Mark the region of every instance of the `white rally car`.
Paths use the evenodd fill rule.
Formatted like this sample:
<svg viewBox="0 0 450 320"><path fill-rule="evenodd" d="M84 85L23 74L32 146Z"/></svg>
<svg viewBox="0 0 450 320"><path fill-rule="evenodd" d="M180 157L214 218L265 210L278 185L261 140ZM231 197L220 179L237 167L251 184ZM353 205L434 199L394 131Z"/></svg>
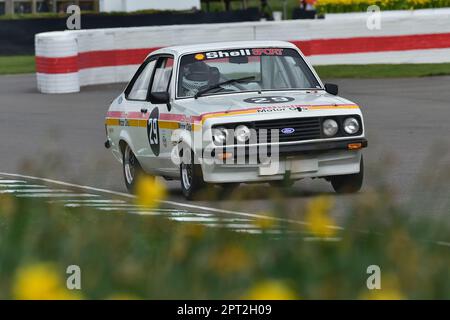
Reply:
<svg viewBox="0 0 450 320"><path fill-rule="evenodd" d="M338 96L338 87L332 84L323 84L314 70L297 47L290 43L278 41L246 41L167 47L151 53L140 67L123 93L112 102L106 117L107 140L105 144L122 163L126 187L132 192L139 175L146 174L164 177L168 180L179 179L184 196L190 199L207 184L218 184L227 187L241 183L264 182L285 186L304 178L323 178L330 182L336 192L358 192L363 183L363 164L362 151L367 145L362 114L358 105Z"/></svg>

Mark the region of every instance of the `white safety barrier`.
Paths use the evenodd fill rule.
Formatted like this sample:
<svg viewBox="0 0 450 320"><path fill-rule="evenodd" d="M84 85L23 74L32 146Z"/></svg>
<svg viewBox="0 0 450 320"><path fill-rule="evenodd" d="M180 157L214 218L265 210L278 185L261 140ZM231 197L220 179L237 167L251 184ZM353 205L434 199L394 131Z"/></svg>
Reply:
<svg viewBox="0 0 450 320"><path fill-rule="evenodd" d="M355 15L350 19L341 19L337 17L323 20L301 20L274 22L255 22L131 28L97 29L41 33L35 37L38 90L44 93L61 93L78 92L81 86L129 81L138 66L151 51L164 46L222 41L251 40L286 40L295 43L309 58L313 65L341 64L398 63L425 63L450 62L450 12L446 10L433 10L433 13L395 16L382 17L380 29L371 30L367 26L367 15Z"/></svg>

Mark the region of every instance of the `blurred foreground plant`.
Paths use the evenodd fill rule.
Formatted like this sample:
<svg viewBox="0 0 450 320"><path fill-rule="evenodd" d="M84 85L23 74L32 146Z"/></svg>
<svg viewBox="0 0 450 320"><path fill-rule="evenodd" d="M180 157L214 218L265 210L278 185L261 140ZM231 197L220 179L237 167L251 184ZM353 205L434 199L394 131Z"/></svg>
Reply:
<svg viewBox="0 0 450 320"><path fill-rule="evenodd" d="M13 285L12 292L13 298L23 300L67 300L80 299L81 295L67 289L63 278L57 267L51 264L39 263L41 264L33 264L22 267L17 270Z"/></svg>
<svg viewBox="0 0 450 320"><path fill-rule="evenodd" d="M154 177L146 175L142 175L137 182L136 191L136 200L137 204L145 207L150 209L158 206L159 202L165 199L167 192L165 185L158 180Z"/></svg>
<svg viewBox="0 0 450 320"><path fill-rule="evenodd" d="M340 299L441 299L450 297L450 231L448 219L433 219L425 215L411 218L403 208L393 202L387 193L369 191L358 196L351 206L346 208L348 217L334 241L326 241L337 232L332 226L335 222L330 213L333 203L329 197L315 197L310 200L305 211L309 225L301 230L296 224L280 234L271 234L272 221L255 221L264 231L259 235L243 234L220 228L213 228L187 223L178 223L157 216L134 215L117 212L100 212L88 207L69 208L31 199L0 197L0 298L13 299L69 299L78 298L99 299L132 298L155 299L218 299L222 298L283 299L311 298ZM69 292L64 288L67 266L77 264L82 269L82 291ZM165 192L152 180L144 184L142 205L156 207L155 199L164 198ZM368 265L380 265L382 290L369 291L366 286ZM316 236L317 241L305 241L305 233ZM273 211L272 217L281 213ZM447 201L444 211L449 208Z"/></svg>

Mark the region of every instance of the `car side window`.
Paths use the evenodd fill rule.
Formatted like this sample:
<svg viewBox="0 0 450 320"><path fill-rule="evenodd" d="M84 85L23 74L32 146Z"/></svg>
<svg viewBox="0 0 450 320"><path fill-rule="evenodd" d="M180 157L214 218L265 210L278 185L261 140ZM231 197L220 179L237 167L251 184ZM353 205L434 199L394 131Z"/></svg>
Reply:
<svg viewBox="0 0 450 320"><path fill-rule="evenodd" d="M154 68L156 64L156 60L152 60L147 64L135 81L129 93L127 98L132 100L136 100L145 101L147 97L148 90L152 76Z"/></svg>
<svg viewBox="0 0 450 320"><path fill-rule="evenodd" d="M168 92L173 70L173 62L174 62L173 58L166 57L158 60L158 62L156 66L155 73L151 89L151 92Z"/></svg>

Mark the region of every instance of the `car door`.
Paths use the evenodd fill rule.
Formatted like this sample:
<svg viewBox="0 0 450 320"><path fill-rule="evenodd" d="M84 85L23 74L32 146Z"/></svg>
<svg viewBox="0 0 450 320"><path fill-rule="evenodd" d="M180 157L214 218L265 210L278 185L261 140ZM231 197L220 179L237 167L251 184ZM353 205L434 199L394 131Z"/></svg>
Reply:
<svg viewBox="0 0 450 320"><path fill-rule="evenodd" d="M155 102L150 104L148 124L148 131L151 154L155 157L154 162L157 166L160 174L173 176L175 172L178 172L177 168L171 160L171 152L172 150L171 137L173 130L178 129L178 123L174 121L171 116L171 103L169 101L162 103ZM171 95L170 89L172 80L174 60L173 56L167 55L159 57L156 64L149 94L150 98L154 93L158 94L165 93L169 98ZM149 101L154 101L151 97Z"/></svg>
<svg viewBox="0 0 450 320"><path fill-rule="evenodd" d="M125 107L125 118L124 125L126 129L130 145L134 153L145 171L152 173L157 169L157 165L154 160L154 157L150 150L151 149L147 132L148 124L149 112L152 106L148 99L149 88L153 77L156 65L158 61L158 56L148 58L142 65L141 65L129 85L125 91L126 106Z"/></svg>

